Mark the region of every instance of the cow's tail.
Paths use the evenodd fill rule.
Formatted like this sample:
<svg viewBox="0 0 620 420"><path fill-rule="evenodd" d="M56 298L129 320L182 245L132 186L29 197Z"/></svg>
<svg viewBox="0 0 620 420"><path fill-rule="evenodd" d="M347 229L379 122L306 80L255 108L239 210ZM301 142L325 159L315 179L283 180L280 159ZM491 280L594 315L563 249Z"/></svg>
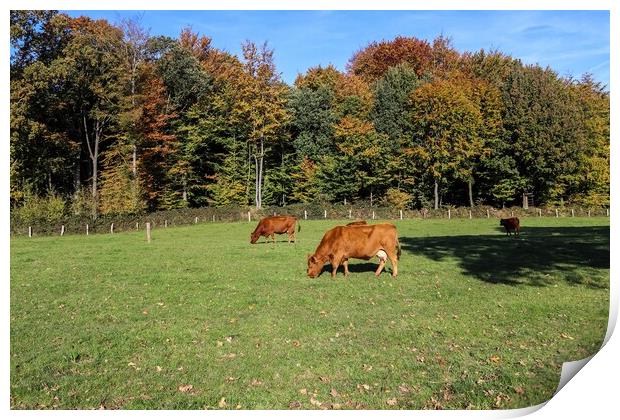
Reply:
<svg viewBox="0 0 620 420"><path fill-rule="evenodd" d="M297 230L299 233L301 229L301 225L299 221L297 222L298 226Z"/></svg>
<svg viewBox="0 0 620 420"><path fill-rule="evenodd" d="M397 258L399 261L401 254L401 247L397 237Z"/></svg>

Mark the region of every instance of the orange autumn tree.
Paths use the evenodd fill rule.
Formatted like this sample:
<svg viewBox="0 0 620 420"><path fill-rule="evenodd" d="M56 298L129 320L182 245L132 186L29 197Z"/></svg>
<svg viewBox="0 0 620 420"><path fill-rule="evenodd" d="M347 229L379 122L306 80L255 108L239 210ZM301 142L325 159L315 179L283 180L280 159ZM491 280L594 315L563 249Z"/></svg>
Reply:
<svg viewBox="0 0 620 420"><path fill-rule="evenodd" d="M141 140L140 145L140 158L138 162L139 176L148 201L151 208L166 208L169 204L171 192L167 183L168 174L171 169L171 162L167 159L178 147L178 140L171 130L170 124L175 115L168 112L168 107L165 88L161 79L152 72L148 72L145 76L143 81L144 93L144 102L142 106L142 112L138 128Z"/></svg>
<svg viewBox="0 0 620 420"><path fill-rule="evenodd" d="M367 82L372 82L382 77L389 68L406 62L415 72L418 76L422 76L431 68L433 60L433 49L431 45L428 41L418 39L414 37L408 37L398 36L394 40L390 41L373 42L365 48L360 50L354 54L347 65L348 72L361 77Z"/></svg>

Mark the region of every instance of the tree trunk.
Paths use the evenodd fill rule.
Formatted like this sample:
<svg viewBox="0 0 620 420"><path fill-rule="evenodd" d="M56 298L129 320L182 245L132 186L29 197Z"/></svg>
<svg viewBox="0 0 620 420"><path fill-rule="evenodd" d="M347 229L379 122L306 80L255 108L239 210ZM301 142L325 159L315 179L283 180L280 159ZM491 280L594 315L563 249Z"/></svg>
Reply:
<svg viewBox="0 0 620 420"><path fill-rule="evenodd" d="M135 135L135 121L132 124L133 131L132 129L134 135L132 149L132 171L134 182L137 182L137 147ZM134 59L133 67L132 65L131 85L132 107L132 111L135 110L136 105L135 92L135 76L136 64Z"/></svg>
<svg viewBox="0 0 620 420"><path fill-rule="evenodd" d="M439 207L439 203L438 186L438 182L436 178L434 181L434 208L436 211Z"/></svg>
<svg viewBox="0 0 620 420"><path fill-rule="evenodd" d="M254 156L255 164L255 206L258 210L260 207L259 208L258 192L258 174L259 170L258 165L258 156L255 152Z"/></svg>
<svg viewBox="0 0 620 420"><path fill-rule="evenodd" d="M473 195L473 187L472 189L473 182L470 178L468 181L468 195L469 199L470 207L473 207L474 206Z"/></svg>
<svg viewBox="0 0 620 420"><path fill-rule="evenodd" d="M258 209L262 208L262 192L263 174L264 152L264 141L262 137L261 136L260 143L259 168L259 172L258 177L259 175L258 184Z"/></svg>
<svg viewBox="0 0 620 420"><path fill-rule="evenodd" d="M91 137L89 133L86 116L84 113L83 117L84 133L89 154L92 164L92 181L91 192L94 203L93 208L93 218L97 218L97 205L98 183L97 181L98 177L98 163L99 145L104 124L98 117L96 119L92 139L93 143L91 146Z"/></svg>

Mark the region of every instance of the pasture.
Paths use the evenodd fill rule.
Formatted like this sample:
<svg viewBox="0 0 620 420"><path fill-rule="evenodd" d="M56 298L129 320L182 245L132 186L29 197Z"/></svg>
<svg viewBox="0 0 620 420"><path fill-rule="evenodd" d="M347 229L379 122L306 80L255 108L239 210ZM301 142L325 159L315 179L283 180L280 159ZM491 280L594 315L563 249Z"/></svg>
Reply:
<svg viewBox="0 0 620 420"><path fill-rule="evenodd" d="M286 244L286 235L278 236L276 244L248 244L255 223L213 223L154 229L152 242L147 245L144 232L56 237L12 238L10 254L10 404L13 409L49 408L166 409L317 409L322 408L361 409L485 409L526 407L549 399L557 387L562 362L584 358L596 352L606 332L609 299L609 218L523 218L521 236L507 238L495 219L396 220L402 251L397 279L385 272L377 279L373 274L377 261L350 260L351 275L345 279L341 269L335 281L325 272L314 280L306 276L306 255L313 252L324 232L338 221L302 221L297 244Z"/></svg>

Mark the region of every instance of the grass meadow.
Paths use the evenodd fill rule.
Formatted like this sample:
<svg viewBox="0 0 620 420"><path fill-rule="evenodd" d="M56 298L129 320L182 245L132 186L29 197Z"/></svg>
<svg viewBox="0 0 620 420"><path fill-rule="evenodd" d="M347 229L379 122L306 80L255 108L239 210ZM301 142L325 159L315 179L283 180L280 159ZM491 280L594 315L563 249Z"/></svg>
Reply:
<svg viewBox="0 0 620 420"><path fill-rule="evenodd" d="M279 236L277 244L248 244L255 223L214 223L154 229L152 243L147 243L143 232L10 239L10 405L12 409L221 409L482 409L519 408L538 404L551 398L558 384L562 362L584 358L598 351L606 331L609 303L609 218L586 218L523 218L521 237L506 237L494 219L396 220L402 251L397 279L384 272L377 280L373 273L377 261L350 260L351 276L332 279L326 270L316 280L306 277L306 255L313 252L326 229L345 221L302 221L297 244L286 244L286 235Z"/></svg>

